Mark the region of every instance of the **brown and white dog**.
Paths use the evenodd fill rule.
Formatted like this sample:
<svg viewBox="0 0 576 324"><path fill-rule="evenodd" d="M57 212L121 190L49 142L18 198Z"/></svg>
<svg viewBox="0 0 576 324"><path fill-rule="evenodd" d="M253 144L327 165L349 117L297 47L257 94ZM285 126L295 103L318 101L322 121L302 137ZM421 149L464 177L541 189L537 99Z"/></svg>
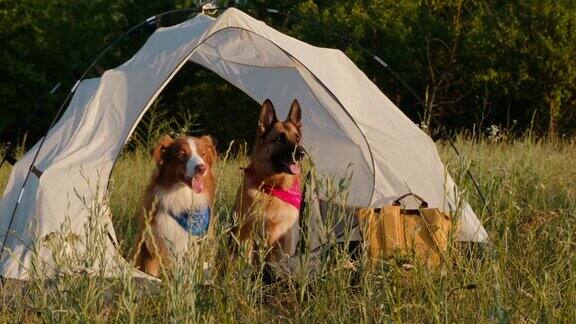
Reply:
<svg viewBox="0 0 576 324"><path fill-rule="evenodd" d="M166 134L152 151L156 167L145 193L143 204L143 211L139 213L140 233L135 263L137 268L153 276L159 276L161 265L168 266L173 255L182 252L187 248L190 241L209 235L213 235L213 218L212 207L215 191L215 178L213 172L213 167L217 158L217 154L213 140L210 136L172 138Z"/></svg>
<svg viewBox="0 0 576 324"><path fill-rule="evenodd" d="M240 224L235 229L235 234L241 242L247 242L252 255L254 251L255 235L260 235L260 239L272 250L264 260L272 262L279 261L283 254L293 255L295 248L294 235L293 231L297 230L295 225L299 218L301 195L300 185L301 181L300 162L306 153L301 145L301 108L297 100L293 101L287 119L281 123L277 118L274 107L271 101L267 99L261 107L257 131L257 138L254 146L250 164L244 169L243 185L237 192L235 204L235 210Z"/></svg>

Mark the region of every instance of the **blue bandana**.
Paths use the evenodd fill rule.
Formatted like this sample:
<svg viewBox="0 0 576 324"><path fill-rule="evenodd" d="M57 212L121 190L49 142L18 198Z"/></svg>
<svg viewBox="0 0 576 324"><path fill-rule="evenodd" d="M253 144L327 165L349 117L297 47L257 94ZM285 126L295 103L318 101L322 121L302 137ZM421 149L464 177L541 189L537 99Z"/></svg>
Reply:
<svg viewBox="0 0 576 324"><path fill-rule="evenodd" d="M206 234L208 230L210 221L210 211L209 207L204 209L185 210L177 216L171 214L172 217L177 221L179 225L192 235L197 236L201 236Z"/></svg>

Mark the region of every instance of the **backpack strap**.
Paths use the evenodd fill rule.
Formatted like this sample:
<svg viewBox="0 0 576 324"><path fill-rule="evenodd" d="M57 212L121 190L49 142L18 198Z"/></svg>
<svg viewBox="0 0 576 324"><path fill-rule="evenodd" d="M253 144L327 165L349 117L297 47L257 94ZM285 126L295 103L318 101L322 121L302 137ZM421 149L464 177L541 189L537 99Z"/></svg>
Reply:
<svg viewBox="0 0 576 324"><path fill-rule="evenodd" d="M420 207L418 208L428 208L428 203L421 197L416 194L412 193L409 193L405 194L396 199L393 203L394 206L399 206L401 205L400 201L405 198L409 196L411 196L413 197L420 202Z"/></svg>

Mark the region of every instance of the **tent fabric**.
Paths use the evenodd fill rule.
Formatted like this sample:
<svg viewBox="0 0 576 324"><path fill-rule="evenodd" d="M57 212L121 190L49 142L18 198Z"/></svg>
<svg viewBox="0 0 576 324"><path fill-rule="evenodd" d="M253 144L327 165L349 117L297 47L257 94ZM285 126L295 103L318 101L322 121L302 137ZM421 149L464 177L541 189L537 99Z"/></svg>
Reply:
<svg viewBox="0 0 576 324"><path fill-rule="evenodd" d="M458 239L465 241L485 242L487 234L471 207L459 197L456 186L441 161L433 141L401 112L341 51L315 47L283 34L237 9L231 8L222 13L217 19L201 14L179 25L158 29L132 58L117 68L106 71L101 77L80 82L67 109L57 124L50 130L40 151L38 143L15 165L0 204L0 235L5 235L16 203L20 200L6 242L6 251L0 260L0 275L10 278L30 278L30 259L39 255L49 266L55 263L44 241L49 234L59 232L66 223L72 232L82 237L90 220L97 217L106 225L110 239L107 246L106 276L118 276L118 261L122 259L114 247L115 237L108 210L94 210L106 205L106 188L113 166L125 143L148 108L183 65L190 61L203 66L216 73L261 104L267 97L272 100L279 116L286 116L292 99L297 98L303 108L304 144L322 174L338 177L348 173L352 174L347 203L352 206L380 207L410 190L425 198L429 204L449 212L462 206ZM22 193L20 189L37 153L36 167L44 173L39 178L32 173ZM46 276L54 276L56 270L46 267Z"/></svg>

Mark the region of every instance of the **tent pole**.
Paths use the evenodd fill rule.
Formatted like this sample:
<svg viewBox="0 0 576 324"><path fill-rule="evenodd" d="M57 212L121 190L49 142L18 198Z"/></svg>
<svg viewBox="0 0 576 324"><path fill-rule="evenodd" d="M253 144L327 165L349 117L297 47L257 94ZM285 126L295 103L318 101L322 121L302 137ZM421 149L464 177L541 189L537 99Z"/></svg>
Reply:
<svg viewBox="0 0 576 324"><path fill-rule="evenodd" d="M276 9L266 8L267 12L282 15L291 18L295 18L299 20L308 22L321 28L335 36L341 39L341 41L349 45L351 45L357 48L364 54L373 59L390 73L405 87L422 107L425 108L425 105L413 88L409 86L407 82L396 73L388 64L375 54L358 43L351 38L335 31L321 22L311 17L305 17L294 14L282 12ZM467 167L466 173L472 182L474 187L478 194L485 208L490 216L494 215L480 187L471 171ZM442 134L446 137L450 145L458 157L462 160L462 157L455 143L443 127L441 129ZM433 116L431 117L437 122L439 121Z"/></svg>
<svg viewBox="0 0 576 324"><path fill-rule="evenodd" d="M177 9L161 13L157 15L150 17L147 19L129 29L112 42L105 45L93 52L81 62L74 66L73 71L78 71L79 68L84 65L95 57L97 58L92 61L96 61L102 56L98 54L100 54L107 51L119 41L140 28L144 25L154 23L154 28L157 28L156 18L160 18L166 16L174 14L183 13L189 13L189 14L202 12L201 7L208 2L212 0L205 0L200 4L196 7L189 8ZM221 7L216 9L222 9Z"/></svg>

